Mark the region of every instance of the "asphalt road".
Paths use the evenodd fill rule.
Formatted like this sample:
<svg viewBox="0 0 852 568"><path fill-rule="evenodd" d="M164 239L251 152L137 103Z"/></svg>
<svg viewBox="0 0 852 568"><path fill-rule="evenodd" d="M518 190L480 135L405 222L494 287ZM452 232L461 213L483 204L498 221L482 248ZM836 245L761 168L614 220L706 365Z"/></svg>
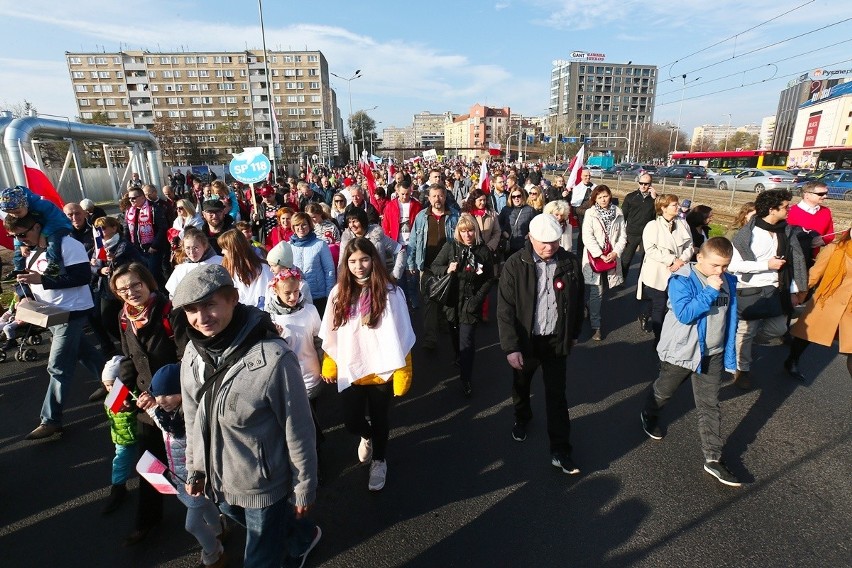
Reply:
<svg viewBox="0 0 852 568"><path fill-rule="evenodd" d="M852 538L849 527L852 504L852 445L850 409L852 390L844 359L833 349L811 347L801 365L810 380L802 385L783 374L780 362L786 354L785 347L759 347L752 390L744 393L726 385L721 396L728 466L747 484L740 489L723 486L704 473L690 388L686 383L664 412L664 441L651 441L641 431L638 415L657 364L650 337L638 330L635 286L629 286L604 304L604 342L591 342L588 328L569 359L568 386L575 460L583 475L569 477L549 464L541 382L534 382L534 419L525 443L511 440L510 370L497 346L496 323L480 326L473 399L463 399L451 358L414 350L415 378L411 392L393 407L387 486L378 494L367 491L367 468L356 463L356 438L343 431L336 393L326 390L320 399L320 417L328 438L322 449L322 482L313 514L325 533L306 566L342 567L617 566L678 567L852 566ZM3 567L195 566L200 548L183 529L184 511L176 499L168 499L164 522L137 548L122 548L121 541L133 528L134 500L107 518L98 513L108 492L112 449L103 407L85 400L98 383L80 367L67 409L64 436L33 444L22 437L37 424L46 381L44 368L48 346L45 342L36 363L21 364L11 358L0 366L0 563ZM226 546L234 566L241 566L243 536L237 530Z"/></svg>

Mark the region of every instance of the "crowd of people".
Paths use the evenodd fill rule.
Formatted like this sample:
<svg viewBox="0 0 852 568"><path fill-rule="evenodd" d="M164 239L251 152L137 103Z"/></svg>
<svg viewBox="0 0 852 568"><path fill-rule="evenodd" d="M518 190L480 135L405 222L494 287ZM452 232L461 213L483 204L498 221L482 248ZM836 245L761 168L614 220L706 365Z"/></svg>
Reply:
<svg viewBox="0 0 852 568"><path fill-rule="evenodd" d="M741 485L724 464L719 395L724 370L732 373L736 387L749 389L753 343L786 342L788 354L782 367L794 378L805 381L799 362L809 343L830 345L838 338L852 376L850 231L835 232L823 184L808 183L795 206L788 190L765 191L743 207L727 236L711 234L712 208L657 191L649 173L619 203L609 186L593 184L587 171L573 187L560 174L549 180L537 166L451 162L430 167L353 165L333 170L306 171L255 187L175 177L160 190L135 178L119 201L121 215L109 216L89 200L66 204L62 216L25 188L9 188L0 193L5 229L16 238L15 287L19 304L35 298L69 311L67 322L51 326L50 381L38 425L26 439L41 440L63 432L62 411L78 360L104 383L89 399L100 400L122 383L130 393L107 411L115 453L104 515L116 511L129 496L126 485L135 456L149 452L168 465L187 513L186 529L199 541L203 566L223 566L228 561L221 543L231 521L246 527L245 566L302 565L323 534L309 514L316 496L318 451L324 437L316 409L321 389L337 389L345 427L357 440L357 460L368 465L367 488L379 492L387 483L391 407L394 397L405 396L415 379L412 347L449 354L459 368L459 396L475 396L476 330L495 313L501 346L512 374L513 440L524 443L532 413L529 393L538 368L542 369L550 463L568 475L581 473L572 454L566 387L567 358L588 319L594 341L603 341L612 328L605 305L613 290L623 288L640 250L637 317L641 331L651 333L661 367L640 410L642 430L652 439L662 439L661 412L677 388L691 377L706 472L725 485ZM142 482L136 500L136 525L125 544L140 543L163 516L163 495ZM101 348L93 347L83 329L88 323ZM423 322L415 338L412 316Z"/></svg>

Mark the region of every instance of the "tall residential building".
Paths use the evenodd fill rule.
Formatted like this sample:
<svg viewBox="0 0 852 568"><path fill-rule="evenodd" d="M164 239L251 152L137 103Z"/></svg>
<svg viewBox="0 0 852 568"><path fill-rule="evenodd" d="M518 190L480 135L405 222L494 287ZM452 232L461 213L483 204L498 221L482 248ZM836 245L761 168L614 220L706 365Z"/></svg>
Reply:
<svg viewBox="0 0 852 568"><path fill-rule="evenodd" d="M432 113L428 111L424 111L413 116L413 125L415 141L415 145L419 147L433 147L436 142L444 143L444 128L446 123L451 122L457 115L449 111L442 113Z"/></svg>
<svg viewBox="0 0 852 568"><path fill-rule="evenodd" d="M382 149L391 150L405 148L415 148L415 136L413 126L399 127L392 126L382 129Z"/></svg>
<svg viewBox="0 0 852 568"><path fill-rule="evenodd" d="M773 114L773 116L764 117L761 122L759 137L759 148L764 149L768 149L772 147L773 140L776 126L776 118Z"/></svg>
<svg viewBox="0 0 852 568"><path fill-rule="evenodd" d="M587 57L582 60L554 60L551 74L549 115L552 122L550 133L574 137L586 136L591 138L589 150L593 152L611 152L623 159L630 152L635 155L636 142L642 136L641 132L653 123L653 116L657 86L657 67L652 65L612 63L604 62L602 54L579 54Z"/></svg>
<svg viewBox="0 0 852 568"><path fill-rule="evenodd" d="M80 117L92 120L98 112L103 114L111 125L132 128L145 128L155 133L160 141L164 161L167 165L229 161L232 153L248 146L269 146L273 141L273 123L270 119L270 108L274 109L282 152L286 159L294 159L303 154L318 154L326 158L330 144L320 145L321 131L325 131L325 139L340 138L342 121L334 90L330 87L327 61L320 51L269 51L267 62L261 49L236 52L168 52L128 51L112 53L65 53Z"/></svg>
<svg viewBox="0 0 852 568"><path fill-rule="evenodd" d="M467 113L456 117L450 122L445 125L444 136L444 150L446 155L459 156L470 159L488 152L488 143L501 143L510 133L510 107L496 108L489 107L479 104L474 104Z"/></svg>

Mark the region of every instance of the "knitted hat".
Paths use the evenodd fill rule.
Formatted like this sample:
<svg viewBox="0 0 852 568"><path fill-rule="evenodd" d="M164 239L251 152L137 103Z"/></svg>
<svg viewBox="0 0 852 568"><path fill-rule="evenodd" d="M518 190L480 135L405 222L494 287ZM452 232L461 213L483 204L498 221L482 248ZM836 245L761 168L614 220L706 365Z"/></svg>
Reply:
<svg viewBox="0 0 852 568"><path fill-rule="evenodd" d="M0 208L4 211L11 211L27 205L27 198L25 192L25 188L21 186L17 186L12 188L7 188L0 192Z"/></svg>
<svg viewBox="0 0 852 568"><path fill-rule="evenodd" d="M148 393L152 396L166 396L181 393L180 374L180 364L175 363L162 366L153 376L151 383L148 389Z"/></svg>
<svg viewBox="0 0 852 568"><path fill-rule="evenodd" d="M281 241L272 248L267 255L266 259L268 264L271 266L280 266L285 268L289 268L293 266L293 254L291 244L285 241Z"/></svg>
<svg viewBox="0 0 852 568"><path fill-rule="evenodd" d="M115 380L119 378L119 370L121 361L125 358L121 355L116 355L106 362L103 369L101 379L103 384L108 386L114 384Z"/></svg>

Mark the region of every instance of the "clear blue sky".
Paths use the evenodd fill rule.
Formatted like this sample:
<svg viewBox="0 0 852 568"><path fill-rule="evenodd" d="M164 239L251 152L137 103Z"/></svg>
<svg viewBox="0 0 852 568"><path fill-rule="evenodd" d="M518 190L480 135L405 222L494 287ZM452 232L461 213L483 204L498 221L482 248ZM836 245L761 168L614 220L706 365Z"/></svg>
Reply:
<svg viewBox="0 0 852 568"><path fill-rule="evenodd" d="M351 82L353 110L379 107L369 113L382 127L410 125L413 114L422 111L464 113L474 102L507 107L527 115L543 115L549 103L549 75L553 59L568 58L572 50L602 52L610 62L653 64L660 66L655 122L678 122L681 96L685 94L680 124L688 132L698 124L727 124L729 112L734 125L756 122L775 112L779 93L793 76L817 68L852 68L852 19L852 3L847 0L534 0L391 2L318 1L308 3L266 0L263 11L269 49L321 49L334 73L349 77L360 68L364 77ZM4 25L0 64L0 107L29 99L42 114L77 115L63 52L131 49L204 51L261 47L256 0L139 0L132 2L97 0L0 0L0 12ZM343 116L348 115L347 82L332 78ZM771 47L763 47L832 24L836 25ZM689 83L683 90L682 73Z"/></svg>

